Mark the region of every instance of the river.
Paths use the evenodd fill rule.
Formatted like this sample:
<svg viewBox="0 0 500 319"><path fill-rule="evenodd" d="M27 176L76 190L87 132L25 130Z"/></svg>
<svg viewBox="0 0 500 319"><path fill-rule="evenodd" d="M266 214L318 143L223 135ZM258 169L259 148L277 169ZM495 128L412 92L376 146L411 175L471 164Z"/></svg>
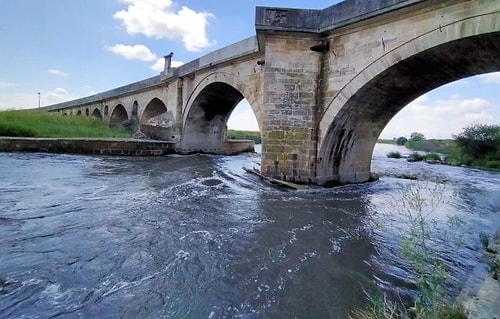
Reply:
<svg viewBox="0 0 500 319"><path fill-rule="evenodd" d="M481 253L480 232L493 233L500 225L500 174L457 167L406 162L402 159L388 159L385 155L393 146L377 145L373 156L372 171L380 175L378 182L327 189L312 187L306 190L291 191L267 184L242 169L259 165L259 154L245 154L231 157L206 155L151 157L100 157L52 154L0 153L0 318L345 318L349 311L366 304L366 293L378 287L389 294L407 300L415 295L414 276L406 262L399 257L400 239L409 227L398 213L404 187L413 184L431 190L436 182L444 182L443 200L432 216L438 228L445 229L446 215L457 216L464 222L463 241L458 248L451 244L438 245L444 261L451 270L446 292L449 297L456 296ZM414 175L426 181L418 182L400 178Z"/></svg>

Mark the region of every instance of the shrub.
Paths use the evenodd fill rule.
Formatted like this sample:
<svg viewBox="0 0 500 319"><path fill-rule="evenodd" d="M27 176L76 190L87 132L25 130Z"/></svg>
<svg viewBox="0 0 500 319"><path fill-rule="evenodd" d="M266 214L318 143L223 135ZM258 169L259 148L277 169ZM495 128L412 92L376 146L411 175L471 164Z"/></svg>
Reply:
<svg viewBox="0 0 500 319"><path fill-rule="evenodd" d="M413 152L408 158L409 161L414 161L412 162L418 161L422 161L424 160L424 156L417 152Z"/></svg>
<svg viewBox="0 0 500 319"><path fill-rule="evenodd" d="M398 139L397 137L396 143L397 145L401 145L401 146L405 144L408 140L406 137L399 137Z"/></svg>
<svg viewBox="0 0 500 319"><path fill-rule="evenodd" d="M438 153L432 152L427 154L426 153L425 158L426 160L437 161L441 161L441 157Z"/></svg>
<svg viewBox="0 0 500 319"><path fill-rule="evenodd" d="M457 144L464 153L467 156L473 159L485 157L488 155L493 154L500 150L500 125L473 124L464 128L463 131L454 137Z"/></svg>
<svg viewBox="0 0 500 319"><path fill-rule="evenodd" d="M400 152L394 151L390 152L387 155L388 158L392 158L399 159L402 157Z"/></svg>

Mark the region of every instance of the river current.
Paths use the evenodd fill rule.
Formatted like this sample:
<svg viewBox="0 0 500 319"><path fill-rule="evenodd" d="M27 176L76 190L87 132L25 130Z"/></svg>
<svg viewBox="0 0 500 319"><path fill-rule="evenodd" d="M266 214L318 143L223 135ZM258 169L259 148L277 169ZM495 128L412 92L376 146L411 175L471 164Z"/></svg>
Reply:
<svg viewBox="0 0 500 319"><path fill-rule="evenodd" d="M437 228L446 230L446 216L458 216L463 222L463 240L458 248L445 242L436 245L451 271L446 293L451 297L456 296L481 255L480 232L493 233L500 225L500 174L457 167L417 163L385 158L390 146L376 145L371 170L381 176L378 182L327 189L314 187L298 191L291 191L267 184L241 168L258 166L260 154L245 154L231 157L207 155L171 156L146 158L134 157L102 157L44 154L0 153L0 318L345 318L352 309L366 305L366 294L378 288L404 301L415 295L414 274L399 253L401 236L409 228L400 212L404 194L400 191L408 186L432 190L438 181L446 186L439 189L444 198L431 216ZM400 176L418 176L420 181L404 179Z"/></svg>

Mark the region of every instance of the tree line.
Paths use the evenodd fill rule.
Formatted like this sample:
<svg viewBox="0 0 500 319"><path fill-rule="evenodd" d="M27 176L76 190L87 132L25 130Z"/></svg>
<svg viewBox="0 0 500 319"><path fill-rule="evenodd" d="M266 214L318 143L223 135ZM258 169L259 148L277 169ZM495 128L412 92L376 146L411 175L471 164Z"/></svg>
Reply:
<svg viewBox="0 0 500 319"><path fill-rule="evenodd" d="M394 142L398 145L403 145L409 149L428 152L436 152L445 155L444 160L451 164L466 165L480 168L495 169L500 169L500 125L496 124L492 125L482 124L471 124L463 129L459 134L453 136L453 140L432 139L428 139L421 133L417 132L413 132L409 138L403 137L396 138Z"/></svg>

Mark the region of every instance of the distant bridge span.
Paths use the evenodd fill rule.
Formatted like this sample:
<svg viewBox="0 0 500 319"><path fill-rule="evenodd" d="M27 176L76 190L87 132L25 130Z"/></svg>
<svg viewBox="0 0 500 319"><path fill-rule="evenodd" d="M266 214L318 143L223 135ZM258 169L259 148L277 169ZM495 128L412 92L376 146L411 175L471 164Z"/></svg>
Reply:
<svg viewBox="0 0 500 319"><path fill-rule="evenodd" d="M176 148L179 153L202 152L228 154L237 151L237 146L226 141L226 123L235 106L243 99L247 99L256 116L262 136L261 174L298 182L311 182L323 185L364 182L370 179L371 156L377 139L391 118L415 98L439 86L466 77L500 70L500 0L379 0L365 1L347 0L322 10L256 7L256 36L244 40L201 57L177 68L166 68L160 75L89 97L45 107L43 110L69 115L97 116L113 125L134 118L144 124L151 118L167 111L171 124L156 133L161 139L176 143Z"/></svg>

